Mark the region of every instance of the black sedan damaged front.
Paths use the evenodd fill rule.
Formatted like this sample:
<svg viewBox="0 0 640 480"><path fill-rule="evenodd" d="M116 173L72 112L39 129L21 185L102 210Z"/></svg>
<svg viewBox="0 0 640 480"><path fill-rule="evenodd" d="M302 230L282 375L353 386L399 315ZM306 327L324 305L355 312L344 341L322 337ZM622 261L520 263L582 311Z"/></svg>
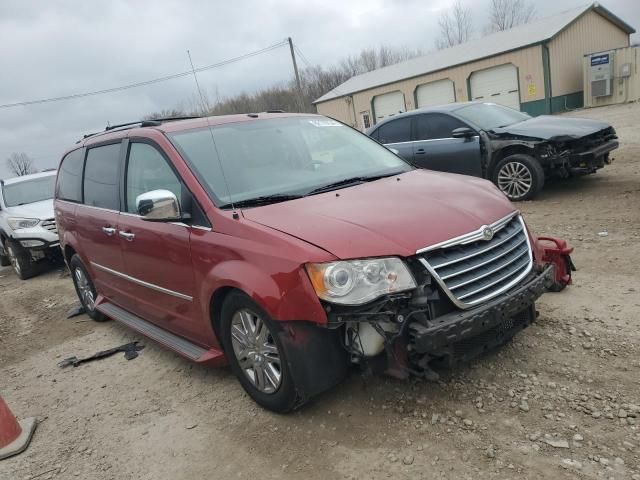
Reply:
<svg viewBox="0 0 640 480"><path fill-rule="evenodd" d="M553 176L563 178L594 173L613 161L610 155L619 145L618 138L615 129L606 123L585 119L562 117L540 116L514 125L495 129L489 133L493 153L519 145L527 148L541 165L547 177Z"/></svg>

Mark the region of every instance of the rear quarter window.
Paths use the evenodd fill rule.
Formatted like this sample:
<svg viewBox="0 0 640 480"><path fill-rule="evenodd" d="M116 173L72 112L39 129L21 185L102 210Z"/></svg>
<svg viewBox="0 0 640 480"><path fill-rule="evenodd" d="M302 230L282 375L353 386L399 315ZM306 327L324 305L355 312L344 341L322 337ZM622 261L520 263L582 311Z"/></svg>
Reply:
<svg viewBox="0 0 640 480"><path fill-rule="evenodd" d="M76 202L82 202L82 177L84 158L84 150L83 148L73 151L66 155L62 161L58 174L57 187L57 193L56 197L60 199Z"/></svg>
<svg viewBox="0 0 640 480"><path fill-rule="evenodd" d="M88 150L85 167L84 180L84 203L88 205L113 210L120 210L119 191L119 172L121 143L116 143L92 148Z"/></svg>

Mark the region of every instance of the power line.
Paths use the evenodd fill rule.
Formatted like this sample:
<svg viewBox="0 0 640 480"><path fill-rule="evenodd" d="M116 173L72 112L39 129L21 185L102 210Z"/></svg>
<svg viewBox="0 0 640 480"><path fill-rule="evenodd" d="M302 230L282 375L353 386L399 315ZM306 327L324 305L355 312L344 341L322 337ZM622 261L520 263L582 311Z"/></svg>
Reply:
<svg viewBox="0 0 640 480"><path fill-rule="evenodd" d="M116 92L139 87L158 83L191 75L193 75L193 70L183 72L127 85L95 91L68 95L56 97L18 102L0 105L0 108L9 108L61 101L74 99ZM194 69L196 73L216 68L240 61L278 48L288 44L288 40L284 40L268 47L229 59L216 63Z"/></svg>
<svg viewBox="0 0 640 480"><path fill-rule="evenodd" d="M297 45L294 44L294 48L301 58L302 59L304 64L311 70L313 66L302 52ZM343 96L347 96L349 95L339 90L338 87L334 87L331 91L336 91L339 95Z"/></svg>

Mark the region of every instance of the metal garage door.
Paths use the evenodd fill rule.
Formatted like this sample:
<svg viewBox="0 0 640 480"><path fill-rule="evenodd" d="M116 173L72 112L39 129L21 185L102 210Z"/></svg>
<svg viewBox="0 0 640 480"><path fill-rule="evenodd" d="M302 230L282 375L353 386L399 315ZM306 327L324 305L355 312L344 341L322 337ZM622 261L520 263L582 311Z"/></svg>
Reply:
<svg viewBox="0 0 640 480"><path fill-rule="evenodd" d="M472 100L480 100L504 105L520 111L520 100L518 86L518 79L517 70L515 66L511 64L507 64L471 73L470 82Z"/></svg>
<svg viewBox="0 0 640 480"><path fill-rule="evenodd" d="M381 120L390 116L406 111L403 92L397 91L392 92L380 95L374 97L373 102L376 123Z"/></svg>
<svg viewBox="0 0 640 480"><path fill-rule="evenodd" d="M418 108L455 102L454 81L447 79L432 82L418 86L416 90L416 99Z"/></svg>

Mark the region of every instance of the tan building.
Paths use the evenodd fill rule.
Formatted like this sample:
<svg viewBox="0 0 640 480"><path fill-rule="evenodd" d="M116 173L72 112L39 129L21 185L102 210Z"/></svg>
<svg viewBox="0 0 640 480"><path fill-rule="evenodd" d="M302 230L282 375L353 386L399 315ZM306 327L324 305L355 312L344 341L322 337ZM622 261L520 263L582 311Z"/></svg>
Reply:
<svg viewBox="0 0 640 480"><path fill-rule="evenodd" d="M490 34L485 37L353 77L315 101L318 113L335 118L360 129L367 128L383 119L401 112L427 106L459 101L476 100L492 101L536 115L557 112L583 106L583 56L588 53L630 46L630 35L636 30L599 4L595 4L570 10L505 31Z"/></svg>

